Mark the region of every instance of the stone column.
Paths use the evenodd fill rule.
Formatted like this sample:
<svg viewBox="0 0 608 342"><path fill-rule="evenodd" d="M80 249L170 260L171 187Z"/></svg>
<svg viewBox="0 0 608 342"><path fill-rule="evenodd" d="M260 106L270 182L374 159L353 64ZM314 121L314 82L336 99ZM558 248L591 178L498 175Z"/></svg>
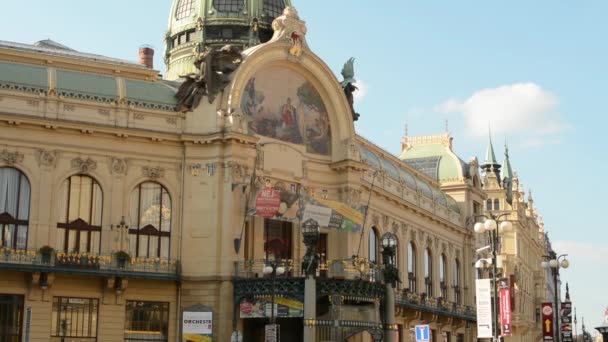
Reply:
<svg viewBox="0 0 608 342"><path fill-rule="evenodd" d="M395 310L395 295L394 290L391 283L387 283L386 286L385 309L385 342L394 342L396 338Z"/></svg>
<svg viewBox="0 0 608 342"><path fill-rule="evenodd" d="M304 342L316 342L316 281L313 275L311 274L305 278L304 312Z"/></svg>

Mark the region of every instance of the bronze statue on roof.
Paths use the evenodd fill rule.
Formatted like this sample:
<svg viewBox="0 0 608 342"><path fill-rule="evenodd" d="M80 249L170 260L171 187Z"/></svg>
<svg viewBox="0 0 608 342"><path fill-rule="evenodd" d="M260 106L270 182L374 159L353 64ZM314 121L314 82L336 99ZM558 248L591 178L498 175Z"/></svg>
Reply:
<svg viewBox="0 0 608 342"><path fill-rule="evenodd" d="M360 114L355 112L354 105L354 92L359 89L353 84L357 82L354 77L355 74L354 69L354 64L355 58L352 57L345 63L341 73L344 79L341 83L345 95L350 106L353 121L357 121L360 115Z"/></svg>

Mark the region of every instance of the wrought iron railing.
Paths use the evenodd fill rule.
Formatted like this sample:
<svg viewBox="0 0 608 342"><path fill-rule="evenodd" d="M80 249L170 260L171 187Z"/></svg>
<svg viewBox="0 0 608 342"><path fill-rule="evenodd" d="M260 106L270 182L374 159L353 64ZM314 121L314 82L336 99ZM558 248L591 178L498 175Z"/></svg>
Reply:
<svg viewBox="0 0 608 342"><path fill-rule="evenodd" d="M474 307L461 305L454 302L449 302L440 297L436 298L428 297L424 294L420 294L404 291L399 291L395 293L395 303L406 308L410 308L430 312L437 313L443 315L451 316L474 321L476 320L476 311Z"/></svg>
<svg viewBox="0 0 608 342"><path fill-rule="evenodd" d="M139 258L135 257L127 258L121 258L114 255L109 255L90 253L66 253L53 251L45 253L38 250L18 250L6 248L0 248L0 269L5 268L19 270L64 272L73 273L128 274L145 277L146 275L164 277L177 278L180 272L180 265L178 261L173 259L155 258Z"/></svg>

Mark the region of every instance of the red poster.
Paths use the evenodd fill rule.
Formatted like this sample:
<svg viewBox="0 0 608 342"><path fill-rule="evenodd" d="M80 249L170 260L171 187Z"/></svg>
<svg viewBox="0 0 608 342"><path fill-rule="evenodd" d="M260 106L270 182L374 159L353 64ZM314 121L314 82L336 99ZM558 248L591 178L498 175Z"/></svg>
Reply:
<svg viewBox="0 0 608 342"><path fill-rule="evenodd" d="M549 302L545 302L541 304L542 318L543 341L553 341L554 337L554 315L553 304Z"/></svg>
<svg viewBox="0 0 608 342"><path fill-rule="evenodd" d="M509 282L506 278L500 280L500 307L501 329L501 336L505 336L508 337L512 336L512 316L510 296Z"/></svg>
<svg viewBox="0 0 608 342"><path fill-rule="evenodd" d="M259 191L255 203L256 215L266 218L270 218L274 217L277 213L279 209L281 202L280 197L280 193L277 189L267 188Z"/></svg>

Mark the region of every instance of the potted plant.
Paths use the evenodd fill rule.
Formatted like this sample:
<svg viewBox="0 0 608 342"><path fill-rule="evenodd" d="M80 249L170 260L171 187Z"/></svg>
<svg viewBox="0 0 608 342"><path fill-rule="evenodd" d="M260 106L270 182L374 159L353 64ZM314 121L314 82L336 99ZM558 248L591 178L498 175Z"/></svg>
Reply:
<svg viewBox="0 0 608 342"><path fill-rule="evenodd" d="M53 248L47 245L43 246L39 249L39 252L41 256L41 262L44 264L49 264L51 261L51 257L54 250Z"/></svg>
<svg viewBox="0 0 608 342"><path fill-rule="evenodd" d="M114 255L117 261L117 266L120 268L125 268L126 263L130 261L130 256L127 252L123 251L119 251L114 254Z"/></svg>

